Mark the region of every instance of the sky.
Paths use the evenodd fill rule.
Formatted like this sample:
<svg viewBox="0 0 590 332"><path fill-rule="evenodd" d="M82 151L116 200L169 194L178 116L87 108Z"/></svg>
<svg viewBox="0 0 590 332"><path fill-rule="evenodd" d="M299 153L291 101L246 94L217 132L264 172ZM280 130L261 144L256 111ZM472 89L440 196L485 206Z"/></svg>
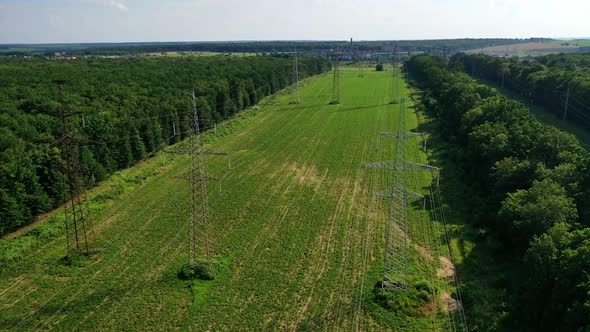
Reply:
<svg viewBox="0 0 590 332"><path fill-rule="evenodd" d="M356 40L384 40L470 38L590 37L590 0L295 0L62 0L0 0L0 44L13 43L62 43L109 42L259 40L345 40L352 37Z"/></svg>

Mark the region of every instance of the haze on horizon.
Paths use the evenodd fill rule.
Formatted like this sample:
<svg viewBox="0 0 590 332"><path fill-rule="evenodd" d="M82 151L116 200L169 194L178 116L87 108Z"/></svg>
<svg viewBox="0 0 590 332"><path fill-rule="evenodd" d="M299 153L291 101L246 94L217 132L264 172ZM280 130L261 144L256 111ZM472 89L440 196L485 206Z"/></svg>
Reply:
<svg viewBox="0 0 590 332"><path fill-rule="evenodd" d="M100 42L260 40L344 40L352 37L359 40L432 39L461 38L522 38L537 37L564 38L589 37L590 21L585 17L590 10L590 0L459 0L305 0L288 1L276 0L11 0L0 0L0 44L17 43L67 43Z"/></svg>

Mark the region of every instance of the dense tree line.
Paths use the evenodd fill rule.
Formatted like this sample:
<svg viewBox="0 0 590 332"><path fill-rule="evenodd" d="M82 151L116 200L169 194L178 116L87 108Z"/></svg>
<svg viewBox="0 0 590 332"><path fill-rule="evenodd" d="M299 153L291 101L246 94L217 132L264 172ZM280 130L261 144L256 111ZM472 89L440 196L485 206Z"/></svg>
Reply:
<svg viewBox="0 0 590 332"><path fill-rule="evenodd" d="M559 54L551 54L534 58L539 62L549 67L553 67L571 71L583 70L587 73L590 72L590 53L581 53L565 54L561 53Z"/></svg>
<svg viewBox="0 0 590 332"><path fill-rule="evenodd" d="M475 55L457 54L451 60L451 64L458 67L462 67L468 74L494 81L501 85L503 79L505 88L509 89L526 97L534 104L540 104L560 117L564 115L566 99L568 103L567 118L590 127L590 53L570 54L550 55L531 60L522 61L515 58L502 58L483 55Z"/></svg>
<svg viewBox="0 0 590 332"><path fill-rule="evenodd" d="M463 56L447 65L440 59L430 56L416 56L407 62L407 69L424 92L423 104L437 119L442 136L453 150L451 154L464 173L463 181L469 193L470 220L477 228L491 230L492 237L501 243L502 257L515 260L515 280L506 281L496 287L507 289L513 294L510 315L500 324L511 330L581 331L590 328L590 196L589 154L572 135L542 124L529 114L526 105L503 97L487 86L476 82L455 65ZM472 300L467 286L464 292L467 307Z"/></svg>
<svg viewBox="0 0 590 332"><path fill-rule="evenodd" d="M181 51L202 51L225 52L291 52L296 48L302 51L341 49L347 49L351 46L349 41L256 41L253 42L193 43L167 45L156 44L140 45L125 47L103 47L91 48L81 51L80 54L96 54L116 52L125 52L129 54L152 52ZM360 41L354 42L353 47L363 51L381 51L384 47L396 45L400 52L441 50L465 50L500 45L504 45L534 41L541 41L545 39L448 39L444 40L428 40L378 41Z"/></svg>
<svg viewBox="0 0 590 332"><path fill-rule="evenodd" d="M0 59L0 235L32 221L37 214L50 210L62 202L63 190L60 169L60 138L62 134L61 120L54 116L60 108L56 80L65 80L64 93L64 108L82 113L71 118L79 145L78 154L85 177L90 181L101 181L114 171L128 167L162 147L179 141L189 134L189 98L191 88L196 92L201 128L209 128L239 111L256 104L260 99L292 84L292 60L268 57L226 58L220 56L199 58L139 58L95 59L68 61ZM301 78L328 71L330 66L326 60L318 58L301 58L299 74Z"/></svg>
<svg viewBox="0 0 590 332"><path fill-rule="evenodd" d="M16 55L37 54L60 52L66 52L76 55L129 55L158 52L192 51L225 52L252 52L256 53L265 52L269 53L276 52L291 52L296 48L301 51L312 51L338 49L347 49L351 46L349 41L260 41L238 42L170 42L132 43L74 44L20 45L0 45L0 54ZM429 52L434 50L459 51L501 45L505 45L550 40L541 38L521 39L457 39L423 40L381 41L362 41L354 42L354 47L364 51L380 51L385 47L391 47L396 44L399 52L413 52L418 51Z"/></svg>

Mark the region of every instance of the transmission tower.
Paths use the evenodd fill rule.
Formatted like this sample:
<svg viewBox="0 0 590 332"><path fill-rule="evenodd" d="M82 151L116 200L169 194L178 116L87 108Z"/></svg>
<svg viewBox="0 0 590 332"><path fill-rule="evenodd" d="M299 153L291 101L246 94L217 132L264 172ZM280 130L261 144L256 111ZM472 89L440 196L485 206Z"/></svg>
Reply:
<svg viewBox="0 0 590 332"><path fill-rule="evenodd" d="M398 99L399 98L397 94L398 90L397 83L397 72L396 68L397 64L395 58L395 53L392 53L392 63L391 61L392 67L392 82L391 86L392 94L392 99L391 103L397 103Z"/></svg>
<svg viewBox="0 0 590 332"><path fill-rule="evenodd" d="M193 89L191 103L192 109L189 119L191 131L192 135L188 138L188 145L183 148L164 151L171 153L188 154L190 162L187 176L180 176L189 180L189 210L188 231L189 253L189 265L195 264L199 257L205 257L208 264L212 262L213 256L212 239L209 222L210 217L207 186L207 180L215 178L206 173L203 155L227 155L227 153L203 148L195 93Z"/></svg>
<svg viewBox="0 0 590 332"><path fill-rule="evenodd" d="M397 44L394 44L394 48L392 56L392 77L393 75L392 84L393 98L391 102L392 104L398 103L401 99L399 91L400 90L399 79L399 58L398 53Z"/></svg>
<svg viewBox="0 0 590 332"><path fill-rule="evenodd" d="M337 58L334 62L333 76L333 80L332 99L330 103L331 104L339 104L340 102L340 76L339 61Z"/></svg>
<svg viewBox="0 0 590 332"><path fill-rule="evenodd" d="M212 258L212 241L209 226L209 207L207 185L207 181L202 151L202 146L195 93L193 89L192 94L192 108L191 125L192 135L189 139L189 154L190 158L189 175L189 187L190 191L189 212L189 263L193 264L198 256L202 255L206 257L208 263L210 263Z"/></svg>
<svg viewBox="0 0 590 332"><path fill-rule="evenodd" d="M297 104L301 103L300 102L300 98L299 81L299 75L298 56L296 48L295 50L294 57L293 70L293 74L295 83L296 95L296 100L293 102Z"/></svg>
<svg viewBox="0 0 590 332"><path fill-rule="evenodd" d="M407 139L422 136L422 134L413 132L406 132L405 117L405 108L406 98L400 100L400 109L396 134L389 132L380 132L379 135L395 138L395 160L365 164L363 168L376 169L381 169L393 171L393 178L390 190L380 192L376 195L390 198L389 211L386 234L386 245L382 287L387 289L407 291L408 287L408 215L407 211L409 200L421 199L425 197L408 189L407 171L436 171L435 167L407 161L406 156Z"/></svg>
<svg viewBox="0 0 590 332"><path fill-rule="evenodd" d="M362 57L362 53L358 47L357 48L357 52L358 70L359 68L358 76L360 77L364 77L364 71Z"/></svg>
<svg viewBox="0 0 590 332"><path fill-rule="evenodd" d="M83 174L83 168L79 160L78 143L77 132L71 122L71 118L76 115L81 114L81 112L66 110L63 94L63 86L66 81L57 81L59 92L59 100L60 106L58 112L51 115L61 119L62 129L62 137L58 140L59 144L61 157L61 169L64 191L64 217L67 247L67 257L71 257L75 254L82 254L89 256L95 249L96 236L87 205L87 200L85 192L85 180Z"/></svg>

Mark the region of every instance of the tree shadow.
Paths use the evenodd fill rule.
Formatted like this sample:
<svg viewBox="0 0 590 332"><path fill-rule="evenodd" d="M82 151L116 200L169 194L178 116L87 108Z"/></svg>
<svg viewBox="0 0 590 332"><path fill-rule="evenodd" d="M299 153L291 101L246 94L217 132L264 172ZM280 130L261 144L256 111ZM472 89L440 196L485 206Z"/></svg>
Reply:
<svg viewBox="0 0 590 332"><path fill-rule="evenodd" d="M388 105L392 105L393 104L385 103L381 103L379 104L364 106L355 106L339 108L340 109L335 110L335 112L345 112L361 110L374 108Z"/></svg>
<svg viewBox="0 0 590 332"><path fill-rule="evenodd" d="M306 109L314 109L329 106L327 103L323 103L319 104L312 104L311 105L307 104L289 104L282 106L278 106L280 107L274 106L276 110L276 111L281 112L294 111Z"/></svg>
<svg viewBox="0 0 590 332"><path fill-rule="evenodd" d="M457 150L460 147L454 146L443 139L440 135L440 129L436 120L432 118L433 115L419 108L419 112L428 120L419 124L416 131L428 134L428 141L429 163L439 169L439 185L443 207L446 217L447 230L450 238L454 240L453 252L457 253L454 261L465 310L470 328L485 330L493 330L499 328L512 300L509 292L511 281L516 271L514 257L506 257L506 251L502 249L501 244L485 225L477 224L481 217L477 207L481 205L480 198L467 182L461 159L462 152ZM428 210L431 215L434 211Z"/></svg>
<svg viewBox="0 0 590 332"><path fill-rule="evenodd" d="M501 244L485 225L476 224L480 213L475 207L480 206L479 197L466 181L464 166L461 158L462 152L442 138L436 120L432 120L421 123L416 130L428 134L429 163L439 168L440 191L446 216L447 226L449 237L455 240L457 253L459 257L455 257L455 264L464 306L470 328L484 331L501 329L512 298L509 291L516 272L514 258L508 256ZM431 119L433 115L421 110L424 116Z"/></svg>
<svg viewBox="0 0 590 332"><path fill-rule="evenodd" d="M125 316L118 316L119 323L124 324L126 320L141 320L141 317L126 316L132 314L122 301L141 293L142 300L149 298L145 292L151 289L174 288L185 286L187 298L191 296L191 291L189 287L191 283L179 280L176 276L175 272L177 268L171 265L163 274L152 281L143 281L137 286L131 281L115 284L110 287L98 289L88 287L85 291L81 291L87 286L83 284L78 288L74 287L73 291L63 293L58 297L39 300L42 306L23 308L20 316L8 317L4 316L0 320L0 330L4 331L17 330L41 330L58 328L56 330L73 330L72 326L55 325L65 320L63 316L67 315L66 323L75 325L79 322L84 324L77 327L78 330L90 329L91 330L104 321L108 323L108 319L112 313L126 311ZM25 318L34 310L38 310L29 318ZM148 302L142 302L143 307ZM56 290L57 294L63 290ZM43 305L46 300L50 301Z"/></svg>

